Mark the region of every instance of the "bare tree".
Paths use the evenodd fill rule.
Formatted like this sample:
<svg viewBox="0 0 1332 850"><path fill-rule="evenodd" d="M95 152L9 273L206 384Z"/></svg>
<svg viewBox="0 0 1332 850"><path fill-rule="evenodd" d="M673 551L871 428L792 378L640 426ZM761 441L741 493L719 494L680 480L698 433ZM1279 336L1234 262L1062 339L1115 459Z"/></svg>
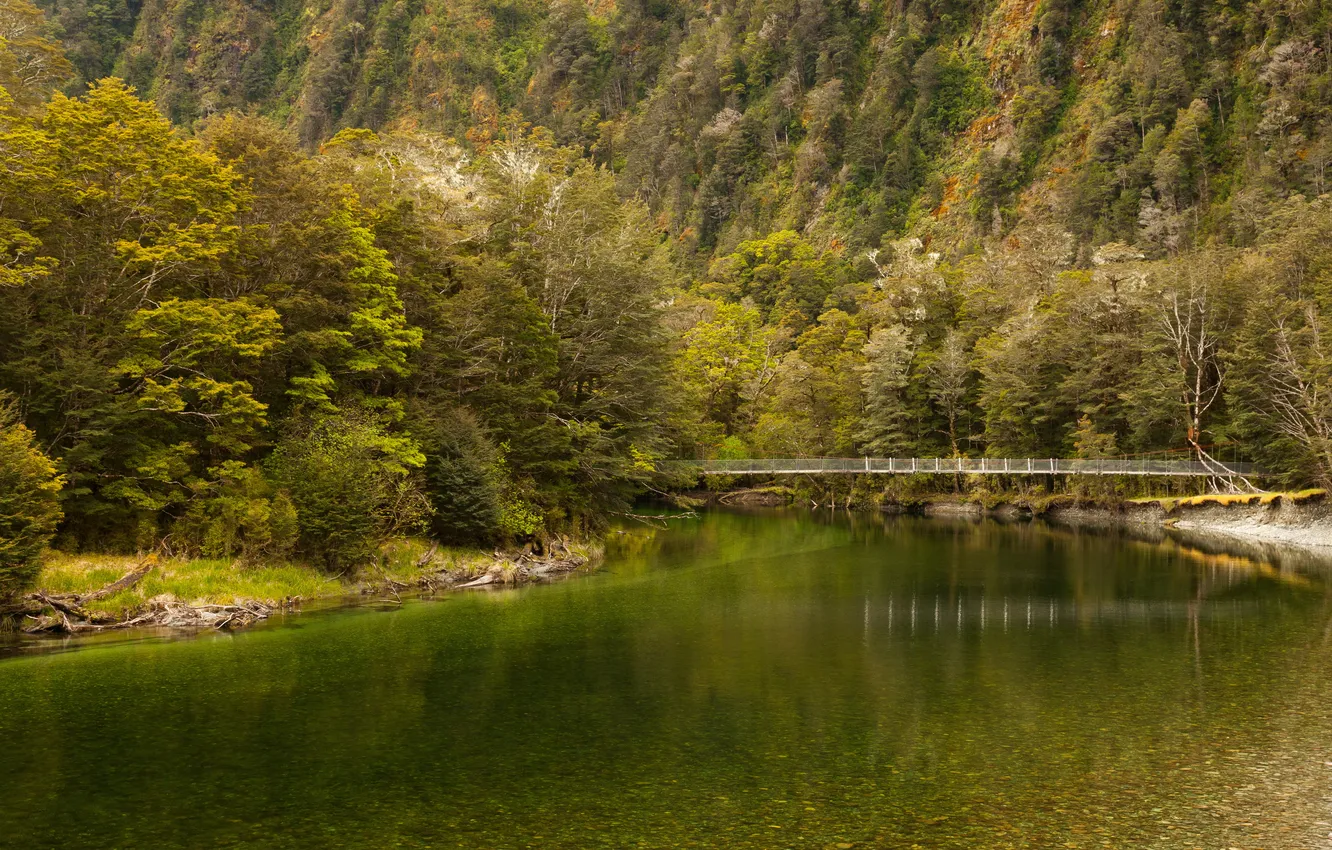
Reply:
<svg viewBox="0 0 1332 850"><path fill-rule="evenodd" d="M1225 466L1207 452L1203 436L1210 414L1221 398L1227 377L1227 365L1221 354L1225 340L1234 322L1233 299L1226 298L1226 259L1212 252L1200 252L1185 262L1175 262L1166 267L1170 278L1162 288L1159 312L1159 325L1175 365L1174 392L1182 408L1187 441L1199 461L1228 479L1231 475Z"/></svg>
<svg viewBox="0 0 1332 850"><path fill-rule="evenodd" d="M1182 286L1171 286L1166 290L1161 315L1162 328L1178 363L1179 377L1179 396L1185 412L1187 442L1202 456L1201 436L1205 417L1220 396L1226 373L1218 357L1218 336L1211 298L1206 286L1193 275L1186 275Z"/></svg>
<svg viewBox="0 0 1332 850"><path fill-rule="evenodd" d="M1332 484L1332 390L1328 356L1322 345L1322 319L1315 305L1306 302L1303 306L1303 327L1295 327L1285 318L1276 318L1273 339L1273 349L1268 359L1269 401L1277 431L1305 447L1317 461L1319 482L1324 485Z"/></svg>

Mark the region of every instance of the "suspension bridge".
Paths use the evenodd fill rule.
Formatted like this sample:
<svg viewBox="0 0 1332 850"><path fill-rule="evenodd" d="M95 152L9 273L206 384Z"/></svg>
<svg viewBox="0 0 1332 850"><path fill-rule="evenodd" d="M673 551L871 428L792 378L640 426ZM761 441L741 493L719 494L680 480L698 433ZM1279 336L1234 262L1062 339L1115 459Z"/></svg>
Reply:
<svg viewBox="0 0 1332 850"><path fill-rule="evenodd" d="M895 474L1064 475L1206 477L1262 477L1265 473L1250 463L1233 463L1214 460L1163 460L1124 458L1089 459L1029 458L825 458L749 459L718 459L697 461L704 475L786 474Z"/></svg>

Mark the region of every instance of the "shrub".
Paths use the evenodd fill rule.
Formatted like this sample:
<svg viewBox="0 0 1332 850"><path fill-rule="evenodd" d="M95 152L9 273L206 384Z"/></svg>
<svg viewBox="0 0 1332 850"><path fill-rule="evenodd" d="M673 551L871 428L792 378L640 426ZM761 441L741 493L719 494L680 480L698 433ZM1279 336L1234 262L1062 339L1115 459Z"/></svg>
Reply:
<svg viewBox="0 0 1332 850"><path fill-rule="evenodd" d="M545 516L538 506L516 494L506 493L502 499L499 520L499 529L504 536L521 540L535 537L545 526Z"/></svg>
<svg viewBox="0 0 1332 850"><path fill-rule="evenodd" d="M30 585L40 571L40 557L62 518L58 495L63 482L51 460L35 446L33 433L19 422L13 401L0 397L0 598L16 595Z"/></svg>
<svg viewBox="0 0 1332 850"><path fill-rule="evenodd" d="M368 413L351 412L299 424L279 444L269 462L274 481L286 493L295 514L299 551L331 570L353 568L372 559L379 544L386 538L422 529L431 511L415 472L425 461L414 441L387 433Z"/></svg>
<svg viewBox="0 0 1332 850"><path fill-rule="evenodd" d="M291 554L299 534L296 513L288 494L275 490L259 469L231 460L217 470L217 479L198 487L195 500L176 528L190 549L208 558L222 558L237 556L250 560L268 557L283 559Z"/></svg>

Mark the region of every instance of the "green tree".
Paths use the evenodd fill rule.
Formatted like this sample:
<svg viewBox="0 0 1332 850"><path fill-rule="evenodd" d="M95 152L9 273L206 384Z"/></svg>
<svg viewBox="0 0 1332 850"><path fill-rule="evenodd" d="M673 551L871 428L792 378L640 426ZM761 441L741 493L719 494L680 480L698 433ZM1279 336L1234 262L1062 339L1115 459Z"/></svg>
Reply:
<svg viewBox="0 0 1332 850"><path fill-rule="evenodd" d="M795 349L783 356L773 381L773 389L754 427L755 448L777 456L812 456L855 453L862 412L861 381L866 339L863 331L855 327L851 316L840 310L830 310L819 317L818 323L797 337Z"/></svg>
<svg viewBox="0 0 1332 850"><path fill-rule="evenodd" d="M1230 348L1244 300L1229 269L1230 252L1210 251L1162 264L1155 268L1150 297L1148 354L1139 378L1126 392L1138 406L1171 413L1175 435L1179 435L1200 461L1211 458L1207 450L1224 408L1227 378L1231 365L1223 354Z"/></svg>
<svg viewBox="0 0 1332 850"><path fill-rule="evenodd" d="M1084 415L1079 419L1074 433L1073 446L1076 458L1105 458L1112 457L1118 453L1117 441L1114 434L1099 432L1095 430L1094 424L1089 416Z"/></svg>
<svg viewBox="0 0 1332 850"><path fill-rule="evenodd" d="M19 108L26 111L33 110L59 85L71 75L73 69L43 12L27 0L0 0L0 87L7 91Z"/></svg>
<svg viewBox="0 0 1332 850"><path fill-rule="evenodd" d="M433 510L431 528L437 539L452 543L483 543L495 538L501 527L503 484L497 449L486 436L477 418L464 408L445 413L430 423L426 446L428 459L425 466L425 483Z"/></svg>
<svg viewBox="0 0 1332 850"><path fill-rule="evenodd" d="M700 421L717 424L719 433L711 435L699 434L697 439L709 445L735 432L740 423L740 410L745 403L754 400L763 378L761 374L770 355L774 331L762 327L757 309L722 302L704 302L712 316L696 323L683 333L673 366L675 379L680 382L690 414Z"/></svg>
<svg viewBox="0 0 1332 850"><path fill-rule="evenodd" d="M735 252L716 261L708 271L710 282L702 288L704 293L736 299L753 299L766 323L785 326L798 333L813 322L822 310L829 294L841 281L841 271L835 258L827 254L820 255L807 241L793 231L777 231L764 238L741 243Z"/></svg>
<svg viewBox="0 0 1332 850"><path fill-rule="evenodd" d="M537 305L556 344L556 370L547 385L555 397L547 416L562 428L543 435L554 440L541 447L545 457L520 456L516 444L510 458L517 474L553 484L551 494L567 509L623 504L636 486L652 478L665 447L660 424L665 400L660 388L668 367L660 295L669 270L662 262L644 206L619 200L612 174L585 164L569 165L569 152L550 148L538 137L495 147L486 163L489 214L494 222L486 248L507 264L511 276Z"/></svg>
<svg viewBox="0 0 1332 850"><path fill-rule="evenodd" d="M1055 456L1059 450L1048 437L1051 426L1059 420L1055 407L1060 400L1047 391L1060 365L1042 356L1050 352L1043 344L1050 316L1042 310L1015 315L993 332L976 342L976 361L980 379L978 403L984 414L984 437L987 456L1007 457Z"/></svg>
<svg viewBox="0 0 1332 850"><path fill-rule="evenodd" d="M280 344L281 331L276 311L242 300L229 302L218 299L167 300L131 315L124 333L133 346L113 371L123 380L115 403L105 406L106 428L138 435L126 460L134 472L102 487L103 497L121 500L153 513L196 497L201 486L222 467L245 457L265 435L268 406L256 399L250 378L258 374L260 362Z"/></svg>
<svg viewBox="0 0 1332 850"><path fill-rule="evenodd" d="M194 297L237 244L239 229L234 219L246 200L237 175L194 141L183 140L157 112L119 81L106 79L78 100L56 94L37 125L25 130L11 123L11 138L19 134L42 154L20 173L18 188L26 190L26 199L14 205L19 228L31 237L30 264L42 267L23 286L9 289L6 330L0 335L0 380L20 393L31 424L62 456L69 485L66 507L76 528L94 516L108 530L131 526L134 513L121 494L101 491L130 486L142 477L179 480L196 450L182 446L163 453L147 446L156 435L129 426L130 399L119 392L123 375L116 369L142 345L132 321L137 312L174 299Z"/></svg>
<svg viewBox="0 0 1332 850"><path fill-rule="evenodd" d="M43 254L41 239L33 232L40 224L40 203L45 190L55 178L55 144L49 136L15 110L11 96L0 88L0 291L7 287L20 286L48 276L57 264L56 258Z"/></svg>
<svg viewBox="0 0 1332 850"><path fill-rule="evenodd" d="M14 401L0 396L0 599L16 595L28 587L40 572L42 552L55 532L62 517L58 494L63 484L53 462L36 447L33 433L20 422Z"/></svg>
<svg viewBox="0 0 1332 850"><path fill-rule="evenodd" d="M910 383L916 347L909 330L901 324L875 330L864 349L863 384L866 401L862 428L859 437L866 453L893 456L906 456L913 448L910 407L905 395Z"/></svg>
<svg viewBox="0 0 1332 850"><path fill-rule="evenodd" d="M228 461L212 471L210 479L195 483L193 496L180 520L173 526L173 541L211 558L239 557L251 561L267 558L285 559L292 555L299 538L299 523L295 508L286 492L274 489L260 469L237 461Z"/></svg>
<svg viewBox="0 0 1332 850"><path fill-rule="evenodd" d="M344 402L392 395L411 371L411 360L422 344L423 330L407 320L398 273L387 251L377 243L374 212L368 208L352 185L337 180L339 169L323 167L300 152L291 139L263 120L228 117L205 126L204 138L249 181L253 188L250 206L238 217L243 229L225 278L233 293L261 295L280 317L284 339L281 351L286 383L267 387L262 399L280 413L334 411Z"/></svg>
<svg viewBox="0 0 1332 850"><path fill-rule="evenodd" d="M937 351L931 352L923 367L930 399L948 423L946 433L953 458L962 456L959 438L958 421L966 409L966 400L970 390L971 372L971 359L961 333L954 328L949 330Z"/></svg>
<svg viewBox="0 0 1332 850"><path fill-rule="evenodd" d="M1323 486L1332 485L1332 355L1327 346L1332 299L1332 207L1325 198L1310 201L1297 196L1273 212L1266 224L1261 248L1240 258L1233 266L1237 290L1251 293L1233 346L1227 346L1230 381L1224 390L1226 404L1233 412L1232 432L1244 440L1257 459L1270 469L1285 472L1291 485L1315 482Z"/></svg>

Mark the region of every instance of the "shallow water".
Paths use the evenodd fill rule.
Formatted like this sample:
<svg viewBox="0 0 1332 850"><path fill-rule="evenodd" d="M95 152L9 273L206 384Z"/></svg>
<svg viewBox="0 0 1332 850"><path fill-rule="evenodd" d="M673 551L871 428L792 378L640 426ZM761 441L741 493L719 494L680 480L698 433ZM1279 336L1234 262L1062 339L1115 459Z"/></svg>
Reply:
<svg viewBox="0 0 1332 850"><path fill-rule="evenodd" d="M285 625L184 641L130 641L0 660L0 846L29 847L790 847L1327 847L1332 750L1329 575L1317 562L1210 553L1170 538L1153 542L1025 525L766 512L708 514L658 531L641 525L613 537L605 567L593 575L547 586L411 602L392 612L359 610L303 616Z"/></svg>

